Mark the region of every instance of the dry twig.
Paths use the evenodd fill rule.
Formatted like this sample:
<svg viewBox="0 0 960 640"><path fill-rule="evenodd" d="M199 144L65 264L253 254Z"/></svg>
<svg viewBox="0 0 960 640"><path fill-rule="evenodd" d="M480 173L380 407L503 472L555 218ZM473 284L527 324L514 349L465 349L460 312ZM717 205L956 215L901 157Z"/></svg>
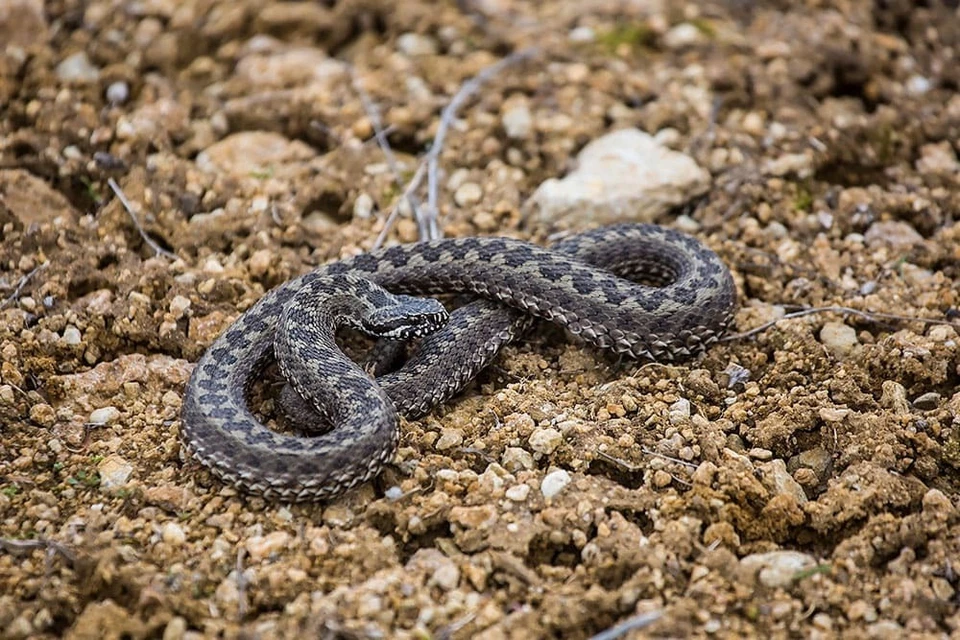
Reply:
<svg viewBox="0 0 960 640"><path fill-rule="evenodd" d="M407 200L420 226L424 214L419 200L413 193L414 189L404 186L403 179L397 159L391 147L376 104L364 89L356 72L352 70L351 73L353 86L370 121L375 133L375 138L385 157L388 165L393 175L395 184L403 191L391 210L381 232L378 236L373 248L377 249L381 246L394 221L399 210L399 203Z"/></svg>
<svg viewBox="0 0 960 640"><path fill-rule="evenodd" d="M51 554L56 554L62 556L72 567L76 562L77 556L70 548L63 544L49 539L32 539L22 540L6 538L0 538L0 548L13 555L22 556L36 549L45 549Z"/></svg>
<svg viewBox="0 0 960 640"><path fill-rule="evenodd" d="M108 178L108 184L123 206L132 220L137 230L141 237L148 246L153 249L156 255L161 255L176 260L177 256L171 252L166 250L157 244L146 232L139 221L134 211L132 206L119 186L113 178Z"/></svg>
<svg viewBox="0 0 960 640"><path fill-rule="evenodd" d="M634 616L619 624L593 636L589 640L615 640L634 630L644 628L652 624L663 616L663 610L656 610Z"/></svg>
<svg viewBox="0 0 960 640"><path fill-rule="evenodd" d="M720 341L733 341L743 339L760 333L782 321L814 314L831 312L855 315L870 321L889 320L904 322L919 322L927 324L934 324L951 326L960 331L960 324L946 320L906 316L876 312L861 311L850 307L834 305L832 306L811 308L807 307L801 307L796 311L764 323L748 331L723 337Z"/></svg>
<svg viewBox="0 0 960 640"><path fill-rule="evenodd" d="M11 295L9 296L0 303L0 310L4 309L9 304L17 299L30 279L37 273L47 267L49 263L45 262L37 266L21 278Z"/></svg>
<svg viewBox="0 0 960 640"><path fill-rule="evenodd" d="M532 57L538 52L538 48L532 47L513 53L481 71L475 76L463 84L442 112L440 122L431 148L427 155L428 175L428 197L424 225L419 230L421 239L435 239L440 237L438 222L438 206L439 156L444 144L447 133L461 105L486 82L506 68Z"/></svg>

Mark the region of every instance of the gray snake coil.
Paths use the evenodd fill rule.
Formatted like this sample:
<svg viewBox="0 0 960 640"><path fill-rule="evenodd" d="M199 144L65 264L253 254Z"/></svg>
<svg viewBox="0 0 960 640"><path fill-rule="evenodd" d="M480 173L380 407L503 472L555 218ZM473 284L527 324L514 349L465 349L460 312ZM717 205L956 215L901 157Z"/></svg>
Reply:
<svg viewBox="0 0 960 640"><path fill-rule="evenodd" d="M197 363L186 389L182 410L182 434L189 451L219 477L249 492L286 501L327 500L371 478L391 459L399 440L398 414L416 418L455 394L535 317L555 322L590 344L635 358L668 361L698 355L719 338L731 320L735 305L735 289L730 273L717 255L689 236L654 225L629 224L606 227L571 237L548 249L514 239L471 237L396 246L325 265L269 291L214 342ZM253 383L276 353L284 376L313 408L315 421L334 427L311 437L290 436L267 429L248 409L247 396ZM429 332L410 361L399 370L373 379L340 352L333 339L337 327L345 325L399 339ZM466 293L483 298L452 312L446 324L436 329L446 314L438 303L406 296Z"/></svg>

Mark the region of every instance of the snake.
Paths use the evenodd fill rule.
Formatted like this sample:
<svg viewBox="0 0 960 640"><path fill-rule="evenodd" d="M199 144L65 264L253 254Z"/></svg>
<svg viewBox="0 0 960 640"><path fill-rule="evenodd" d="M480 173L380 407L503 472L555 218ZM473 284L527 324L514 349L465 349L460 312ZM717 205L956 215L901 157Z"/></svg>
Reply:
<svg viewBox="0 0 960 640"><path fill-rule="evenodd" d="M327 501L375 477L392 458L400 442L400 416L414 420L457 394L509 343L518 339L535 320L551 321L585 343L635 359L671 362L699 356L723 335L735 314L736 290L731 273L717 254L692 236L653 224L621 223L582 232L548 247L508 237L462 237L395 245L328 263L271 289L233 322L203 353L192 372L183 396L180 433L188 452L223 481L253 495L289 502ZM290 411L302 412L296 423L312 422L319 426L305 436L279 432L264 425L248 407L252 387L274 360L295 391ZM343 354L335 340L338 330L348 326L380 338L399 340L421 338L416 351L398 370L376 376ZM430 296L464 293L475 300L450 312Z"/></svg>

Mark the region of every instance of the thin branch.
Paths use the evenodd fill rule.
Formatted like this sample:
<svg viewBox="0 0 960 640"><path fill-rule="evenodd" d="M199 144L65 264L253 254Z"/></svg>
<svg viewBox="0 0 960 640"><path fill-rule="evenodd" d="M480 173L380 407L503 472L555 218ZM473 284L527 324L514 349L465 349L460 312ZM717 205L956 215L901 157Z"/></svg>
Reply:
<svg viewBox="0 0 960 640"><path fill-rule="evenodd" d="M418 222L422 217L421 204L418 198L413 193L414 189L404 188L403 179L398 162L389 143L386 130L383 125L378 107L363 87L359 77L354 69L351 69L352 84L370 121L375 133L375 138L385 157L388 165L393 175L396 186L404 191L397 202L407 200ZM394 206L389 216L374 248L378 248L382 243L381 237L385 238L393 224L398 208Z"/></svg>
<svg viewBox="0 0 960 640"><path fill-rule="evenodd" d="M123 206L132 220L140 236L157 255L161 255L173 259L177 259L176 255L158 245L146 232L140 223L134 211L132 206L119 186L113 178L108 178L108 184Z"/></svg>
<svg viewBox="0 0 960 640"><path fill-rule="evenodd" d="M844 306L812 307L797 307L799 310L764 323L759 326L748 331L723 337L719 341L731 341L743 339L760 333L782 321L814 314L833 312L854 315L875 322L879 320L890 320L904 322L919 322L927 324L945 325L953 327L960 332L960 324L946 320L906 316L876 312L863 311Z"/></svg>
<svg viewBox="0 0 960 640"><path fill-rule="evenodd" d="M438 222L438 172L439 156L444 144L446 136L458 111L465 101L485 83L506 68L534 56L539 51L535 46L512 54L491 65L463 84L441 113L441 119L431 148L427 155L428 173L428 199L424 220L418 220L421 239L435 239L440 237Z"/></svg>
<svg viewBox="0 0 960 640"><path fill-rule="evenodd" d="M49 539L34 539L22 540L6 538L0 538L0 548L13 555L21 556L26 554L35 549L45 549L49 552L54 552L62 557L72 566L77 562L77 555L70 548L63 544Z"/></svg>
<svg viewBox="0 0 960 640"><path fill-rule="evenodd" d="M426 172L426 164L421 163L416 172L404 191L400 198L397 199L390 211L384 223L384 226L373 245L373 250L379 249L383 244L399 213L399 206L401 202L409 198L419 185Z"/></svg>
<svg viewBox="0 0 960 640"><path fill-rule="evenodd" d="M47 267L49 263L45 262L37 266L21 278L11 295L9 296L0 303L0 310L4 309L9 304L17 299L30 279L37 273Z"/></svg>
<svg viewBox="0 0 960 640"><path fill-rule="evenodd" d="M615 640L634 630L644 628L652 624L663 616L663 610L656 610L632 617L621 623L591 637L590 640Z"/></svg>

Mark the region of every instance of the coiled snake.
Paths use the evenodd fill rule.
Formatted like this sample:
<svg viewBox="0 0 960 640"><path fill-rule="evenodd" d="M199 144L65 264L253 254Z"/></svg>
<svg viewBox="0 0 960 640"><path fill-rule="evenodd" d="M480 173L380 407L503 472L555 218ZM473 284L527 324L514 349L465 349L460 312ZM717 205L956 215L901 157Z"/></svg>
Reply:
<svg viewBox="0 0 960 640"><path fill-rule="evenodd" d="M184 394L181 429L186 445L196 458L223 479L257 495L289 501L325 500L372 478L393 455L399 440L398 414L416 418L455 394L535 317L555 322L590 344L636 358L669 361L698 354L719 338L732 318L736 292L730 273L717 255L689 236L655 225L627 224L600 228L567 239L549 249L514 239L473 237L395 246L328 264L271 290L218 338L197 363ZM249 389L276 352L285 378L315 407L316 420L335 427L310 438L281 434L262 425L246 406ZM401 339L433 330L401 370L376 378L376 382L338 350L333 335L342 324ZM446 325L434 330L446 315L438 302L387 293L402 294L470 293L485 299L453 311Z"/></svg>

